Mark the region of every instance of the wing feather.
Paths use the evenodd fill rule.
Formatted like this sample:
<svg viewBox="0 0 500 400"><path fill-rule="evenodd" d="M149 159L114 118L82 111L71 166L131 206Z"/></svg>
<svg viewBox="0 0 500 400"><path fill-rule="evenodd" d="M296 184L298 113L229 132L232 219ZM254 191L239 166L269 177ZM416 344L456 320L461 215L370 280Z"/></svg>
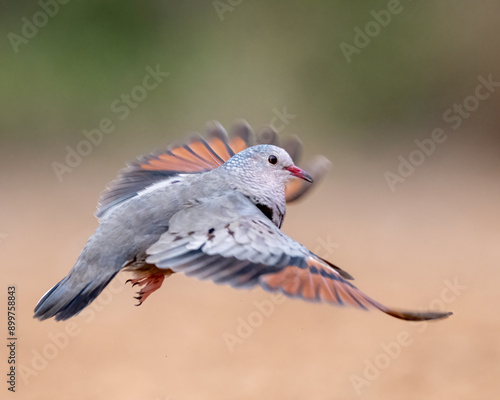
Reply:
<svg viewBox="0 0 500 400"><path fill-rule="evenodd" d="M109 184L105 191L101 194L96 215L99 218L116 205L135 196L141 191L154 184L166 179L170 179L180 174L191 174L205 172L218 167L235 154L255 144L274 144L279 145L279 138L277 132L271 127L265 128L259 132L256 138L250 127L245 121L241 121L234 126L229 137L221 125L215 121L207 123L206 138L199 134L192 135L187 142L171 146L145 156L139 157L137 161L127 164L127 167L120 171L117 178ZM287 201L292 202L303 196L313 185L301 180L293 180L287 186L286 193ZM324 157L314 159L308 167L315 182L325 175L330 165ZM282 145L287 150L297 165L301 152L302 144L297 137L288 138Z"/></svg>
<svg viewBox="0 0 500 400"><path fill-rule="evenodd" d="M365 310L375 308L394 317L409 320L423 320L445 318L449 313L410 312L391 309L377 302L366 295L348 281L351 277L348 273L320 258L284 234L245 197L237 193L227 193L221 198L203 199L189 208L180 211L171 219L169 231L163 234L158 241L147 250L149 256L146 261L155 265L161 269L169 269L202 279L209 279L217 283L226 284L236 287L252 287L260 284L264 289L275 292L279 291L290 297L311 301L350 306Z"/></svg>

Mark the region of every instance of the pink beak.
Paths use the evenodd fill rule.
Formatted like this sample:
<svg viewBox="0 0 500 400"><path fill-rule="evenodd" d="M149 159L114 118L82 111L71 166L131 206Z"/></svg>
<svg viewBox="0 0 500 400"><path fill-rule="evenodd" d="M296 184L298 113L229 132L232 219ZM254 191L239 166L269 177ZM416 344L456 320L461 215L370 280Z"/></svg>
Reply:
<svg viewBox="0 0 500 400"><path fill-rule="evenodd" d="M300 168L293 165L287 168L286 168L292 175L296 177L304 180L310 183L313 183L313 179L310 174Z"/></svg>

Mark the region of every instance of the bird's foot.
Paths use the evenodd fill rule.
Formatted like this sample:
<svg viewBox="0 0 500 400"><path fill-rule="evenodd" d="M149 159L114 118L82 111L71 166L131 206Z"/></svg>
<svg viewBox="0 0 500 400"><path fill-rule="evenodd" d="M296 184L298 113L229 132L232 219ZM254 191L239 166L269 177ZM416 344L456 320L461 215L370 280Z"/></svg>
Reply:
<svg viewBox="0 0 500 400"><path fill-rule="evenodd" d="M135 306L140 306L153 292L160 288L164 280L165 276L162 272L162 274L154 274L148 275L144 277L134 279L130 279L125 282L127 283L131 282L133 286L139 285L141 288L137 293L136 299L140 302Z"/></svg>

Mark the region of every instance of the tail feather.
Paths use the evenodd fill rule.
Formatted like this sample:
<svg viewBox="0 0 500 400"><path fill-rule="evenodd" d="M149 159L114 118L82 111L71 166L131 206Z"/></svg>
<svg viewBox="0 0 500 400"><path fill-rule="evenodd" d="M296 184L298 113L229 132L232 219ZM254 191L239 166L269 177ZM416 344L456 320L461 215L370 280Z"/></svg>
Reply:
<svg viewBox="0 0 500 400"><path fill-rule="evenodd" d="M420 312L410 311L394 310L390 310L386 308L380 310L393 317L404 320L411 321L423 321L444 319L454 314L451 312L434 312L430 311Z"/></svg>
<svg viewBox="0 0 500 400"><path fill-rule="evenodd" d="M34 310L34 317L43 320L53 317L58 321L67 319L77 314L87 306L98 296L114 277L118 271L108 275L94 277L90 282L81 282L76 275L71 273L64 278L46 293L40 300Z"/></svg>
<svg viewBox="0 0 500 400"><path fill-rule="evenodd" d="M368 296L362 293L363 299L379 310L388 315L402 320L411 321L422 321L437 320L446 318L454 314L451 312L427 311L412 311L396 309L390 308L374 300Z"/></svg>

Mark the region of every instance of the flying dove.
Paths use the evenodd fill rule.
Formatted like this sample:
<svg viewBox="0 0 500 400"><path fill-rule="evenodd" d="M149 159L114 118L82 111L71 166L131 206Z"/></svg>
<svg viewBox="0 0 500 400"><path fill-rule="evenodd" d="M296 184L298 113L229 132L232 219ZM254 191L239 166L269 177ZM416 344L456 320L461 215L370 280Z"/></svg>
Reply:
<svg viewBox="0 0 500 400"><path fill-rule="evenodd" d="M271 127L261 131L256 137L244 121L235 126L230 138L220 124L213 122L208 125L206 138L196 134L187 142L141 158L124 169L101 196L96 214L100 224L86 244L71 271L42 297L35 309L34 317L42 320L53 317L57 320L65 320L77 314L92 302L121 269L132 271L135 277L129 281L141 288L137 298L140 304L162 285L164 278L176 272L239 288L251 288L259 285L270 292L281 292L290 297L339 305L348 305L363 309L375 308L396 318L415 321L445 318L452 313L400 311L387 307L367 296L350 282L353 278L346 272L315 254L280 231L285 215L287 202L293 202L308 192L314 179L319 181L330 165L324 157L317 157L308 164L309 173L295 165L300 156L301 144L297 138L291 138L280 147L278 135Z"/></svg>

